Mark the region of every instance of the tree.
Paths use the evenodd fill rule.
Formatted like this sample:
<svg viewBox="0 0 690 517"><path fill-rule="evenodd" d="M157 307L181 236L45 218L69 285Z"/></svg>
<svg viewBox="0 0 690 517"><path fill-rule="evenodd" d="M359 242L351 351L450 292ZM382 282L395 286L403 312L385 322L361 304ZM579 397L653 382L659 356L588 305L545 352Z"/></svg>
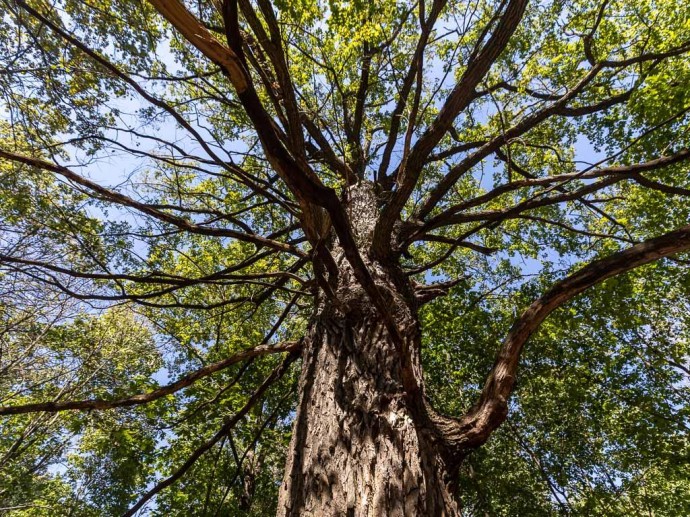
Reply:
<svg viewBox="0 0 690 517"><path fill-rule="evenodd" d="M48 515L60 505L75 514L134 514L147 507L153 514L407 515L541 515L557 513L686 515L690 505L690 480L686 474L688 414L687 252L690 248L689 209L690 16L684 2L466 2L214 1L4 0L0 31L3 114L0 130L2 274L13 282L2 298L2 430L4 507L34 515Z"/></svg>

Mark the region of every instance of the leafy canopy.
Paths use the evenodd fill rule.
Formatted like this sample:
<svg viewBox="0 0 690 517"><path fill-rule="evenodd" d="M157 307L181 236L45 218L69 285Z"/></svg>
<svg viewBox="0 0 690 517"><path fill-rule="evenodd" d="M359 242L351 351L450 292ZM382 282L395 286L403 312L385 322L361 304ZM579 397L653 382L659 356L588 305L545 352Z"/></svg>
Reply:
<svg viewBox="0 0 690 517"><path fill-rule="evenodd" d="M265 515L274 510L294 408L297 369L280 367L303 335L329 269L324 237L335 233L342 244L348 235L332 202L358 180L375 183L382 213L373 244L377 257L399 262L416 285L440 283L446 295L429 302L421 312L426 392L438 410L461 417L478 399L504 337L521 311L559 280L595 260L688 224L690 217L690 13L682 0L498 2L494 1L217 1L1 0L0 35L0 401L0 510L19 515L120 515L150 489L194 460L148 507L154 515ZM465 515L690 515L688 366L690 277L682 254L607 280L557 309L532 337L523 354L508 421L464 463L459 484ZM30 404L101 401L59 411ZM184 386L173 383L213 368ZM130 398L151 393L144 404Z"/></svg>

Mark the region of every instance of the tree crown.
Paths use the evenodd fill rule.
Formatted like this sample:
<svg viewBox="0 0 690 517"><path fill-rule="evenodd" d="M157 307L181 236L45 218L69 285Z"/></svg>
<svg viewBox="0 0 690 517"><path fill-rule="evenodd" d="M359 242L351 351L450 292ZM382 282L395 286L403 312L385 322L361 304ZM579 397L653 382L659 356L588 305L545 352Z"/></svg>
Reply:
<svg viewBox="0 0 690 517"><path fill-rule="evenodd" d="M350 271L405 356L404 340L375 269L389 268L409 280L422 328L425 390L412 382L404 387L433 405L453 441L472 449L495 437L464 464L461 485L467 513L547 514L559 511L612 515L644 508L669 516L687 513L690 497L683 459L687 460L687 260L680 254L689 248L690 17L683 1L600 2L454 1L383 2L228 0L206 1L4 0L0 29L0 144L1 406L3 418L0 499L30 515L72 497L74 513L121 513L158 495L154 509L162 514L200 507L216 513L239 511L247 471L260 472L251 511L261 516L272 507L294 403L296 359L317 305L339 304L338 279ZM372 214L371 232L365 239L353 211ZM374 193L370 204L357 207L352 193L364 187ZM516 478L524 482L524 494L511 495ZM510 408L511 420L494 433Z"/></svg>

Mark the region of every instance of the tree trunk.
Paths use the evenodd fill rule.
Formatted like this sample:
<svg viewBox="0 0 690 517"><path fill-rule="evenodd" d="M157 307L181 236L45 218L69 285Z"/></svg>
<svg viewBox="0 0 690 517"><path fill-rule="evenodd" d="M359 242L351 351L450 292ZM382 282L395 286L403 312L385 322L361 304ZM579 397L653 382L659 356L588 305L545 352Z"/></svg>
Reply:
<svg viewBox="0 0 690 517"><path fill-rule="evenodd" d="M336 294L337 302L321 302L313 319L304 347L299 400L283 484L279 493L278 516L453 516L459 513L449 485L452 476L432 435L425 427L403 388L399 350L392 341L379 315L353 276L350 268L335 247L334 252L340 271ZM386 268L367 260L369 267L408 346L415 350L415 363L419 360L420 333L413 294L407 279L395 266ZM358 240L368 240L361 230L367 225L361 219L352 226L359 230ZM359 209L359 217L366 217L367 210ZM414 369L421 377L421 368Z"/></svg>
<svg viewBox="0 0 690 517"><path fill-rule="evenodd" d="M300 402L296 416L284 482L279 495L278 516L312 515L317 516L450 516L458 514L456 505L450 492L444 462L423 431L416 428L414 417L406 402L399 377L395 350L377 321L364 321L354 326L350 322L323 319L315 324L309 345L304 352Z"/></svg>

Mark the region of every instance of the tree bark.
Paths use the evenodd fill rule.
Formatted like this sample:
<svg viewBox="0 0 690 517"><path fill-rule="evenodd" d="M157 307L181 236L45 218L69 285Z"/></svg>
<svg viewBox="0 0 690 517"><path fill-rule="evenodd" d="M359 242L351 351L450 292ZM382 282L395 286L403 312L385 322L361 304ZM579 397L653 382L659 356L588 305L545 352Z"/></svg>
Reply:
<svg viewBox="0 0 690 517"><path fill-rule="evenodd" d="M333 245L333 253L340 268L335 300L321 301L316 311L304 346L299 400L283 483L279 493L278 516L454 516L459 514L452 492L453 469L446 464L441 450L403 387L400 347L392 340L380 315L354 276L338 247ZM408 280L396 266L382 266L366 256L377 212L370 192L360 196L354 191L350 200L352 224L357 242L407 346L412 350L415 375L421 377L419 362L420 333L413 292Z"/></svg>
<svg viewBox="0 0 690 517"><path fill-rule="evenodd" d="M300 383L301 397L295 421L283 486L280 491L278 515L351 516L448 516L459 515L449 485L449 474L443 459L423 428L418 430L413 412L408 406L399 375L400 367L395 348L376 317L355 322L323 314L315 323L303 356L303 369Z"/></svg>

